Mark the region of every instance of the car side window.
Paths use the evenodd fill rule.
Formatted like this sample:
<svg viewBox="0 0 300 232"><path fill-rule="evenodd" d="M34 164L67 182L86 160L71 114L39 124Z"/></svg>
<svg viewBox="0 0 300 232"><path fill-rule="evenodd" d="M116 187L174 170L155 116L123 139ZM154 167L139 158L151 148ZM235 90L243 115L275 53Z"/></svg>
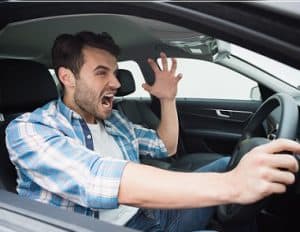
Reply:
<svg viewBox="0 0 300 232"><path fill-rule="evenodd" d="M178 87L177 98L204 98L225 99L248 100L261 100L261 98L257 83L239 73L215 63L202 60L186 58L177 58L177 73L182 73L183 77ZM161 61L159 58L158 63L161 67Z"/></svg>
<svg viewBox="0 0 300 232"><path fill-rule="evenodd" d="M57 87L59 86L59 80L55 73L55 70L53 69L48 69L48 70L50 73Z"/></svg>
<svg viewBox="0 0 300 232"><path fill-rule="evenodd" d="M142 84L145 83L144 77L141 70L139 66L136 61L131 60L127 60L129 61L122 61L118 62L118 66L120 69L124 69L129 70L132 74L134 78L136 87L136 91L128 95L123 97L124 98L150 98L150 97L149 93L145 91L142 87Z"/></svg>

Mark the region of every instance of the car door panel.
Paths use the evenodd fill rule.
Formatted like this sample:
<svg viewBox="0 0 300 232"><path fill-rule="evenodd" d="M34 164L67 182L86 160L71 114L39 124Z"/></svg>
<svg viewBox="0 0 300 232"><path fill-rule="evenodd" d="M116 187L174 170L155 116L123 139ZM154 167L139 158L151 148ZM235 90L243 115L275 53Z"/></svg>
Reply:
<svg viewBox="0 0 300 232"><path fill-rule="evenodd" d="M241 135L243 129L246 125L252 115L261 103L260 101L236 100L194 99L184 98L186 99L177 99L177 106L180 122L181 136L186 152L190 153L193 152L216 152L226 154L231 154L234 147Z"/></svg>

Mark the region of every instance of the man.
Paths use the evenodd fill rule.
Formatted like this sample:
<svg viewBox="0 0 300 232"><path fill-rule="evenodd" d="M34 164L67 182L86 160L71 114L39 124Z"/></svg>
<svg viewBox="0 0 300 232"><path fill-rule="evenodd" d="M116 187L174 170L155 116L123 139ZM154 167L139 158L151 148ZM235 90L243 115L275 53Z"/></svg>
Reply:
<svg viewBox="0 0 300 232"><path fill-rule="evenodd" d="M159 99L161 104L161 122L156 132L133 124L112 109L114 95L120 86L116 76L119 48L107 33L97 34L89 32L82 32L75 35L61 35L55 41L52 52L53 64L57 75L64 88L63 98L49 103L31 113L26 113L10 123L7 129L7 145L11 159L18 169L18 193L29 198L70 210L99 218L103 220L141 230L158 231L191 231L205 228L214 209L208 206L230 203L238 203L243 204L252 203L273 193L283 193L287 185L294 182L294 174L298 169L297 161L291 156L281 154L271 155L283 151L300 152L300 144L286 140L279 140L256 148L246 154L237 167L230 172L224 172L229 159L218 160L198 170L207 173L185 173L168 171L140 164L138 155L150 155L154 157L164 157L175 153L178 139L178 122L175 101L177 86L182 75L176 75L176 60L172 58L172 64L169 69L165 54L161 52L162 70L149 58L149 63L155 74L155 83L151 86L144 84L144 89Z"/></svg>

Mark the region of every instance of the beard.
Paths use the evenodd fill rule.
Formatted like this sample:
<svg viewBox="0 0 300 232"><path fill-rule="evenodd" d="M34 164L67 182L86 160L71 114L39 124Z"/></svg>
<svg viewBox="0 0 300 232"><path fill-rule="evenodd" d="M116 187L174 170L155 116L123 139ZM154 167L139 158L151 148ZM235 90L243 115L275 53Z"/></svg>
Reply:
<svg viewBox="0 0 300 232"><path fill-rule="evenodd" d="M104 120L108 118L111 114L112 110L112 108L105 108L103 105L102 101L102 97L105 91L105 89L99 92L98 90L98 92L93 89L89 88L84 82L79 81L75 88L74 99L75 104L77 105L84 114L93 116L94 117L99 120Z"/></svg>

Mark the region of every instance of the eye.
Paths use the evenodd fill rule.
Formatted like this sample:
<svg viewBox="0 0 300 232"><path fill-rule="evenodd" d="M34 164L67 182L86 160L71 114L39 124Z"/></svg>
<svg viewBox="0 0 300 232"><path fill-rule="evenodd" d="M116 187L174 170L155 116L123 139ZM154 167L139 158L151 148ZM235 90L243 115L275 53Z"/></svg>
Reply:
<svg viewBox="0 0 300 232"><path fill-rule="evenodd" d="M107 73L108 72L104 70L100 70L95 73L97 77L98 76L105 76Z"/></svg>

